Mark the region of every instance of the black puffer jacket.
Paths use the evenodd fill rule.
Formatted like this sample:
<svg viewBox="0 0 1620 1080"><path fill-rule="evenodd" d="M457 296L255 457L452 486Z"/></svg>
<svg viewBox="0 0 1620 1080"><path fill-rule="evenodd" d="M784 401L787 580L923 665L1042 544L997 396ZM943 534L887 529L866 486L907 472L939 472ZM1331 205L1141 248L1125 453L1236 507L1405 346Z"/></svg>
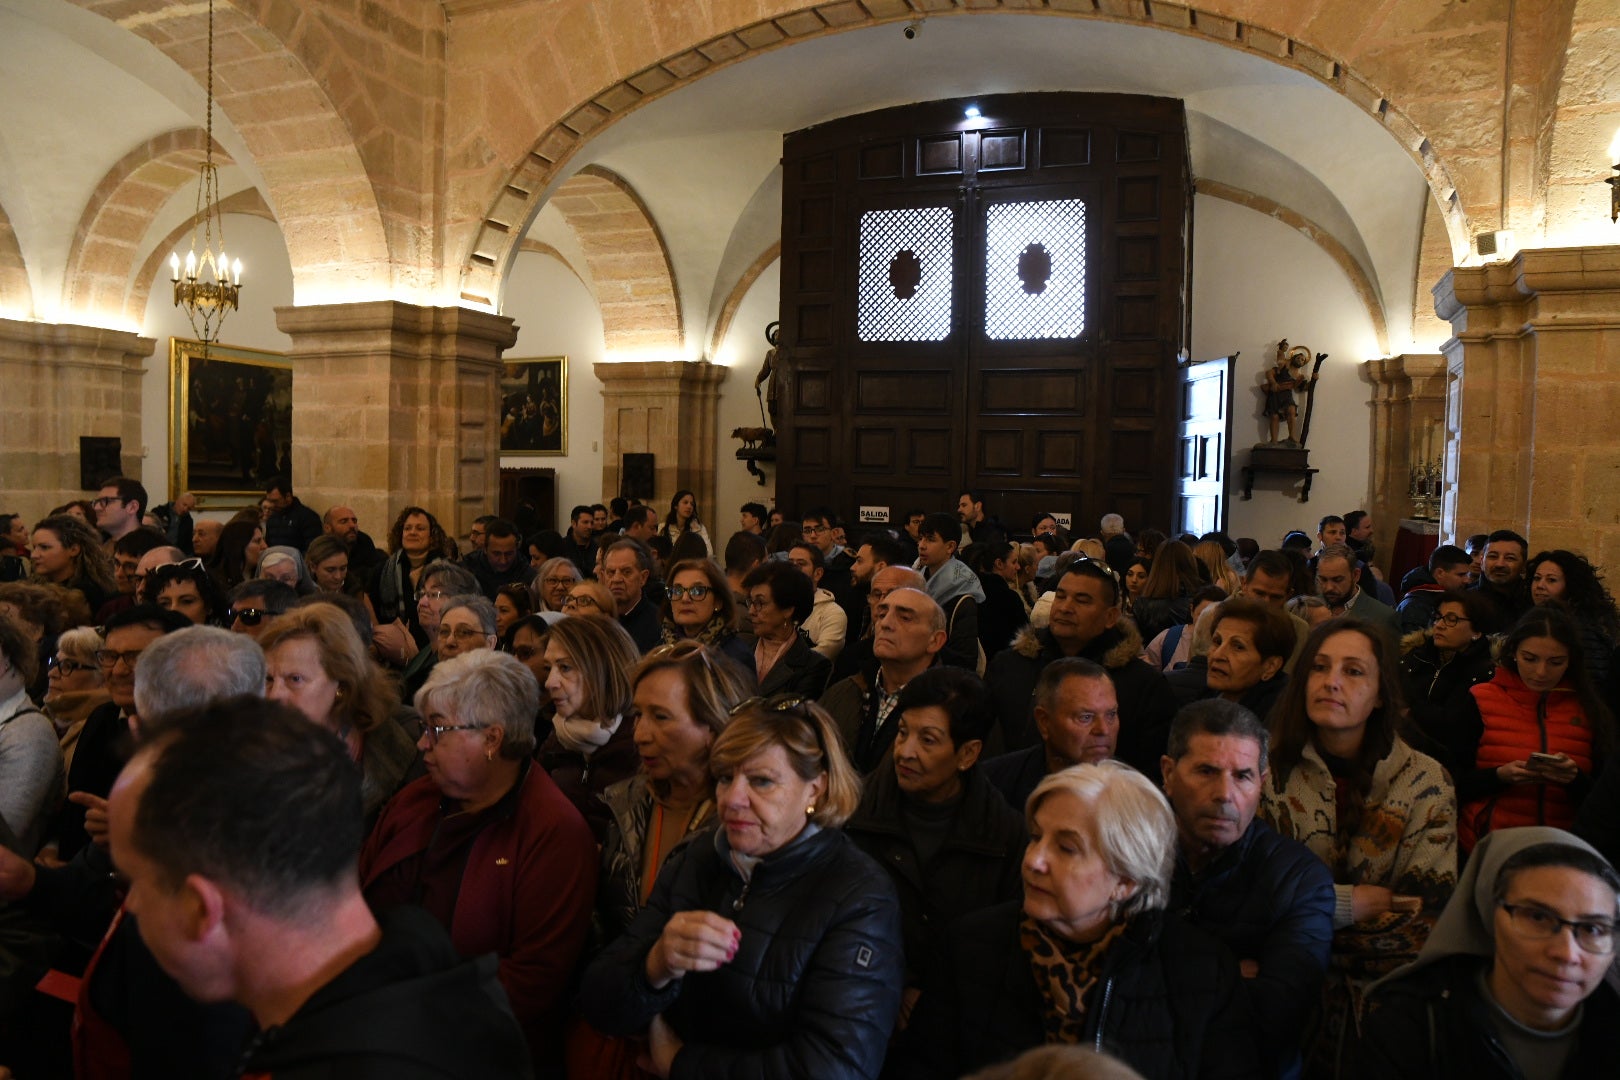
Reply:
<svg viewBox="0 0 1620 1080"><path fill-rule="evenodd" d="M1490 639L1483 636L1457 652L1449 661L1443 661L1431 639L1426 639L1403 656L1401 664L1402 689L1413 719L1419 730L1437 746L1444 746L1443 721L1452 703L1472 686L1493 678L1495 667Z"/></svg>
<svg viewBox="0 0 1620 1080"><path fill-rule="evenodd" d="M879 1076L900 1004L903 972L900 908L891 880L840 830L822 830L764 858L746 884L733 866L722 831L712 842L692 843L666 863L647 906L587 970L579 998L584 1016L597 1030L614 1035L642 1035L660 1013L686 1045L674 1059L673 1078L749 1078L814 1077L818 1080L852 1080ZM692 910L713 911L738 924L742 936L735 958L712 973L691 973L656 991L645 978L645 959L672 914Z"/></svg>
<svg viewBox="0 0 1620 1080"><path fill-rule="evenodd" d="M1105 956L1099 982L1087 997L1085 1042L1115 1056L1151 1080L1252 1080L1260 1074L1248 1001L1241 990L1237 962L1217 940L1160 911L1137 916ZM1019 935L1020 904L1013 901L964 919L953 935L947 962L948 981L924 990L898 1052L897 1075L905 1080L931 1080L961 1076L1044 1044L1043 1003Z"/></svg>
<svg viewBox="0 0 1620 1080"><path fill-rule="evenodd" d="M1300 842L1282 836L1257 817L1239 840L1222 851L1196 876L1179 853L1172 883L1170 911L1223 941L1237 958L1258 961L1259 976L1242 980L1257 1018L1264 1017L1261 1051L1268 1077L1299 1076L1301 1040L1320 995L1332 945L1335 896L1333 876L1327 865Z"/></svg>
<svg viewBox="0 0 1620 1080"><path fill-rule="evenodd" d="M1144 641L1151 642L1157 635L1173 626L1188 624L1191 620L1191 594L1182 594L1174 597L1138 597L1132 604L1131 615Z"/></svg>
<svg viewBox="0 0 1620 1080"><path fill-rule="evenodd" d="M1010 807L976 767L963 774L963 790L942 845L925 866L919 860L905 821L904 800L891 762L867 780L862 805L845 827L851 838L890 874L900 896L908 985L923 985L942 953L944 931L967 914L1022 896L1021 866L1028 835L1022 816Z"/></svg>
<svg viewBox="0 0 1620 1080"><path fill-rule="evenodd" d="M1406 976L1389 979L1374 990L1364 1026L1363 1061L1365 1075L1385 1080L1523 1080L1524 1075L1501 1043L1478 988L1478 973L1485 961L1478 957L1456 954ZM1615 1031L1620 1030L1620 996L1605 982L1585 1001L1577 1044L1559 1077L1575 1080L1614 1074Z"/></svg>
<svg viewBox="0 0 1620 1080"><path fill-rule="evenodd" d="M1120 714L1120 728L1115 756L1150 776L1158 775L1170 723L1179 705L1162 673L1140 659L1142 640L1134 624L1123 616L1114 628L1104 631L1077 654L1104 666L1114 683ZM1012 646L996 656L987 669L985 679L993 695L1007 751L1023 749L1040 741L1033 720L1033 692L1045 666L1064 655L1048 628L1027 627L1015 637Z"/></svg>

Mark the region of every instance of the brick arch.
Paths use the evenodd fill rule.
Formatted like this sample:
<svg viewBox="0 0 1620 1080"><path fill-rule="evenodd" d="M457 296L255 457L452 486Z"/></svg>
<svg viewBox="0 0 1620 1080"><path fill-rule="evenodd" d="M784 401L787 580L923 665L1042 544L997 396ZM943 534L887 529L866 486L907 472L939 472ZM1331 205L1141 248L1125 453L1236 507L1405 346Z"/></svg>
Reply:
<svg viewBox="0 0 1620 1080"><path fill-rule="evenodd" d="M0 318L28 318L34 315L33 296L25 262L13 228L4 207L0 205Z"/></svg>
<svg viewBox="0 0 1620 1080"><path fill-rule="evenodd" d="M841 0L792 9L687 45L579 100L535 140L527 154L511 171L473 233L461 270L461 298L493 307L506 271L553 178L594 135L644 104L732 64L799 41L865 27L906 22L921 17L967 17L978 14L1030 13L1029 0L978 0L970 7L937 10L933 4ZM1440 208L1455 257L1462 258L1470 248L1468 217L1450 170L1413 118L1348 64L1300 40L1209 8L1239 6L1210 0L1202 7L1106 0L1099 10L1042 9L1039 14L1142 25L1195 37L1242 51L1306 74L1352 102L1385 127L1422 170ZM661 41L680 37L674 32L662 34Z"/></svg>
<svg viewBox="0 0 1620 1080"><path fill-rule="evenodd" d="M614 172L590 165L559 186L548 200L579 238L603 320L605 343L607 350L655 349L676 350L684 344L684 332L678 293L666 245L650 213L627 182Z"/></svg>
<svg viewBox="0 0 1620 1080"><path fill-rule="evenodd" d="M363 76L322 21L308 13L299 0L233 0L215 5L215 102L241 139L264 182L264 194L282 228L294 274L295 302L312 294L353 298L358 286L386 296L395 278L379 195L352 129L383 134L354 86ZM103 16L156 47L201 84L206 78L207 7L203 4L174 5L171 0L72 0L76 5Z"/></svg>
<svg viewBox="0 0 1620 1080"><path fill-rule="evenodd" d="M139 324L145 303L136 311L129 304L132 275L140 254L139 246L156 214L180 190L198 185L198 166L204 160L206 137L203 128L186 128L157 135L133 149L109 169L86 204L76 229L67 261L63 287L64 309L89 322L121 321L130 315ZM216 143L215 160L228 165L232 161Z"/></svg>

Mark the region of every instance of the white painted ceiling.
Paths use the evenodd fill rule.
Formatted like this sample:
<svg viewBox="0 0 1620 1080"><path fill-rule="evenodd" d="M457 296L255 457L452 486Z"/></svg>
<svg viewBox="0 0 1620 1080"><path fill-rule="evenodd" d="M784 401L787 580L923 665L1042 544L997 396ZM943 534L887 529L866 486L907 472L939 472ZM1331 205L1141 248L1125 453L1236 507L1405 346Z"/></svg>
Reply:
<svg viewBox="0 0 1620 1080"><path fill-rule="evenodd" d="M913 41L905 39L898 24L867 28L787 45L722 70L640 108L597 135L567 167L599 164L623 175L646 201L669 245L689 329L711 324L730 282L779 234L780 208L759 197L773 188L784 133L839 117L911 102L1003 93L1060 90L1135 93L1185 99L1194 174L1255 192L1301 212L1344 245L1379 291L1387 314L1393 350L1400 351L1412 323L1413 291L1427 187L1419 168L1379 124L1339 95L1308 76L1247 53L1170 31L1046 15L1001 14L928 18Z"/></svg>

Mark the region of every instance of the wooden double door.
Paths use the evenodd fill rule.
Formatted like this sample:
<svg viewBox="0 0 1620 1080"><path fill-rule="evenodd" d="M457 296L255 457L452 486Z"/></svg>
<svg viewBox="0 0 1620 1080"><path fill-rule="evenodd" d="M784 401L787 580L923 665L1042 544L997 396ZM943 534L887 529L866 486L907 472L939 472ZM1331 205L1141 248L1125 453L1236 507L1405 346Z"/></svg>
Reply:
<svg viewBox="0 0 1620 1080"><path fill-rule="evenodd" d="M1056 93L925 103L851 117L791 134L785 138L777 497L792 512L825 503L854 518L897 520L908 508L953 509L961 490L982 491L987 510L1022 532L1036 511L1071 514L1080 535L1094 535L1100 514L1120 511L1132 526L1170 523L1177 479L1178 354L1186 341L1191 200L1183 106L1174 99Z"/></svg>

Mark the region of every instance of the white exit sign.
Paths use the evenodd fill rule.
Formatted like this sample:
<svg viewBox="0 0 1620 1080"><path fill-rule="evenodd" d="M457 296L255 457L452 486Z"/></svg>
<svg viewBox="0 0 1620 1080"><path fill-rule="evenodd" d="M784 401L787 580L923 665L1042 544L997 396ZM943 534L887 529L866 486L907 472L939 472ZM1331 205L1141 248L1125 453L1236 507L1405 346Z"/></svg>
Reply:
<svg viewBox="0 0 1620 1080"><path fill-rule="evenodd" d="M886 524L890 521L889 506L874 506L862 505L859 509L859 522L867 524Z"/></svg>
<svg viewBox="0 0 1620 1080"><path fill-rule="evenodd" d="M1061 530L1067 533L1072 531L1072 515L1068 513L1053 513L1052 515Z"/></svg>

